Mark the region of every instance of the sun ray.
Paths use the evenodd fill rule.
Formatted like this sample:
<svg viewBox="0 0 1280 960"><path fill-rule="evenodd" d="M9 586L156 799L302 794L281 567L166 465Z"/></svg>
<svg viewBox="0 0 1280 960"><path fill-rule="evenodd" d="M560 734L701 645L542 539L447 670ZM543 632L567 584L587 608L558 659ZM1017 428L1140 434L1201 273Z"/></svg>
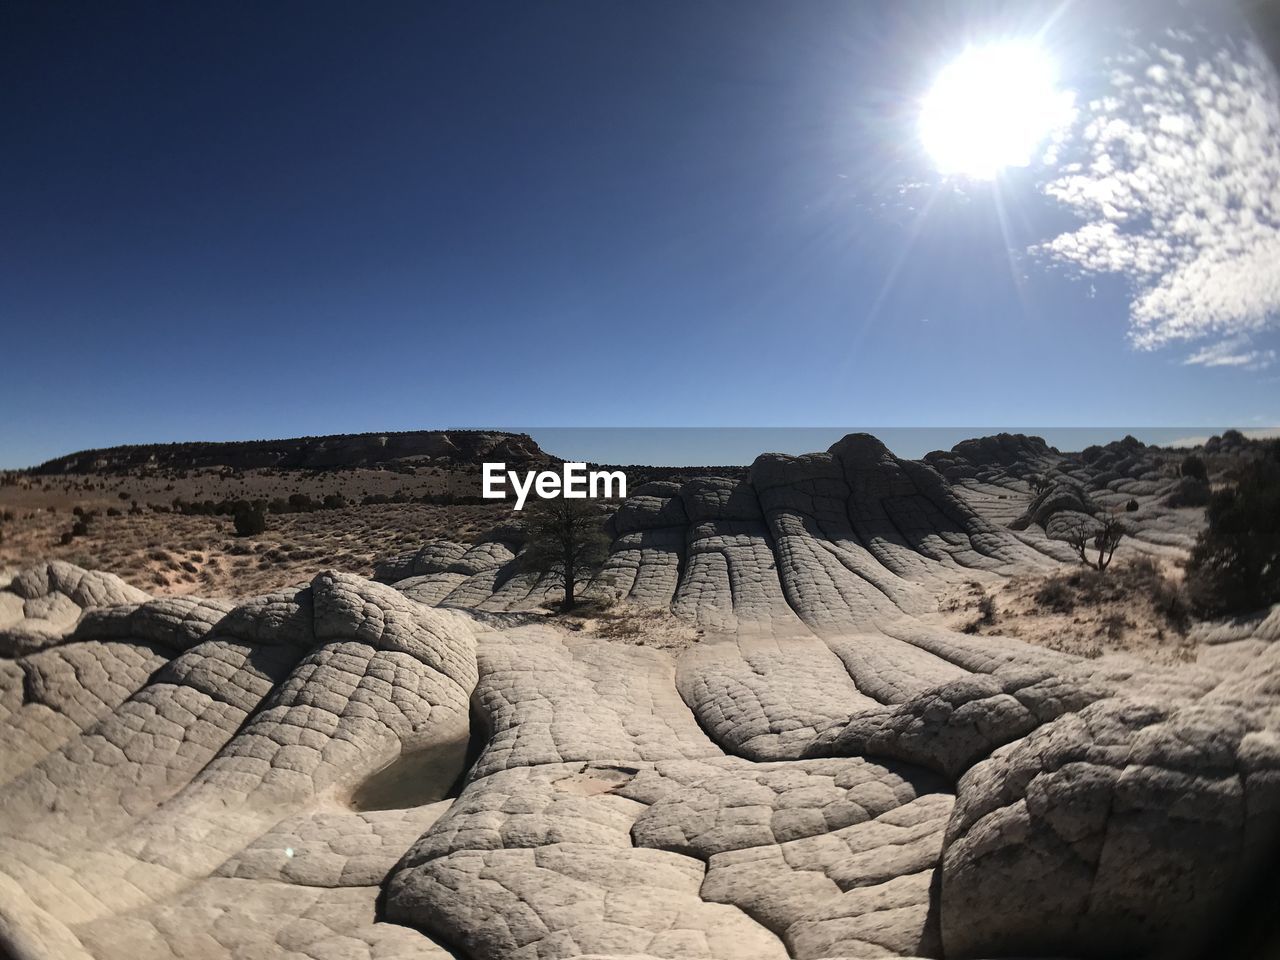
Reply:
<svg viewBox="0 0 1280 960"><path fill-rule="evenodd" d="M853 358L854 351L876 319L893 288L899 275L919 237L925 222L942 189L936 185L930 192L908 228L903 244L890 268L885 275L876 296L848 342L847 349L841 363L841 373L847 370Z"/></svg>

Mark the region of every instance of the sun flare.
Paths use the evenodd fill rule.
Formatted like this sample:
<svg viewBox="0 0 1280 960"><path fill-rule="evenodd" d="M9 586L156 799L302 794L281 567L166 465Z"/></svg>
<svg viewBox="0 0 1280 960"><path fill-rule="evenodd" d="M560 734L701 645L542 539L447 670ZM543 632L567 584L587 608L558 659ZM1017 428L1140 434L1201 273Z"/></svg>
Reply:
<svg viewBox="0 0 1280 960"><path fill-rule="evenodd" d="M971 47L942 70L923 101L919 121L920 140L941 173L990 180L1005 168L1027 166L1050 134L1070 121L1073 95L1058 88L1054 62L1034 42L1008 41L980 47Z"/></svg>

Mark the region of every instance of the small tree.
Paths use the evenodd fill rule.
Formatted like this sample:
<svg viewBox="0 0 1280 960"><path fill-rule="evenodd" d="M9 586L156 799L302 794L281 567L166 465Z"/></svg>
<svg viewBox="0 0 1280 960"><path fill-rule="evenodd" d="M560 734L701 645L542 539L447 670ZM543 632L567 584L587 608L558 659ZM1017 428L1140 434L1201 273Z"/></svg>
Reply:
<svg viewBox="0 0 1280 960"><path fill-rule="evenodd" d="M1109 514L1092 522L1082 520L1073 527L1066 536L1066 542L1074 548L1083 563L1101 572L1107 568L1120 542L1127 531L1125 525L1116 517ZM1091 560L1087 553L1091 545L1097 552L1096 559Z"/></svg>
<svg viewBox="0 0 1280 960"><path fill-rule="evenodd" d="M526 570L549 576L563 587L564 597L560 607L561 612L568 612L576 606L576 587L598 569L607 555L609 542L603 528L603 516L596 505L585 499L556 498L536 501L527 509L524 530L526 545L520 560Z"/></svg>
<svg viewBox="0 0 1280 960"><path fill-rule="evenodd" d="M237 536L250 536L263 533L266 528L265 507L259 502L249 503L241 501L236 504L233 516L234 527Z"/></svg>
<svg viewBox="0 0 1280 960"><path fill-rule="evenodd" d="M1241 469L1237 485L1212 494L1206 511L1207 527L1198 538L1187 565L1187 583L1193 602L1205 612L1246 613L1280 601L1280 460L1257 460ZM1271 456L1280 456L1279 446Z"/></svg>

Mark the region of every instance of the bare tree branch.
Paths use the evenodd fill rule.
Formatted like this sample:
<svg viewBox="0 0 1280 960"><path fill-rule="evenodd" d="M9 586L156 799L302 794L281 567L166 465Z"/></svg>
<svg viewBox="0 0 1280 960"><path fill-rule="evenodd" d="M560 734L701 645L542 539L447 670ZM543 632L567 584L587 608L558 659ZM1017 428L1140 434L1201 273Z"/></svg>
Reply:
<svg viewBox="0 0 1280 960"><path fill-rule="evenodd" d="M573 609L577 603L576 587L587 581L607 556L609 541L603 530L603 516L597 505L585 499L556 498L537 501L529 507L524 527L527 543L521 555L522 566L528 570L549 576L565 589L560 611L565 612Z"/></svg>

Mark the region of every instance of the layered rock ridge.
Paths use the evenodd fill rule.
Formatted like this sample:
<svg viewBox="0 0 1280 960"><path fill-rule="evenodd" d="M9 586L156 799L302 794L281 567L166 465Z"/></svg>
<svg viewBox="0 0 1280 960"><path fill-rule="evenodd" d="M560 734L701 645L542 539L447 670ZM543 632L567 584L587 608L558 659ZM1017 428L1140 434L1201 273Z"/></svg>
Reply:
<svg viewBox="0 0 1280 960"><path fill-rule="evenodd" d="M1123 658L1082 659L1003 637L952 633L936 615L937 594L953 584L1056 568L1060 544L1040 519L1009 529L1037 500L1028 478L1052 468L1075 479L1086 511L1118 496L1139 501L1141 548L1174 551L1183 512L1159 507L1165 486L1139 478L1144 451L1099 453L1111 479L1028 438L989 438L919 463L898 459L873 438L854 434L820 455L758 457L745 481L710 478L640 487L612 518L613 550L596 587L639 609L664 609L701 629L701 638L675 654L638 642L610 642L534 613L553 591L520 570L518 538L463 545L437 540L378 566L380 582L324 571L303 586L239 602L145 596L110 576L47 563L22 573L0 592L0 812L0 950L15 958L379 960L450 956L481 960L636 960L1133 957L1190 958L1212 944L1277 852L1280 793L1280 608L1256 619L1200 627L1199 662L1162 668Z"/></svg>

